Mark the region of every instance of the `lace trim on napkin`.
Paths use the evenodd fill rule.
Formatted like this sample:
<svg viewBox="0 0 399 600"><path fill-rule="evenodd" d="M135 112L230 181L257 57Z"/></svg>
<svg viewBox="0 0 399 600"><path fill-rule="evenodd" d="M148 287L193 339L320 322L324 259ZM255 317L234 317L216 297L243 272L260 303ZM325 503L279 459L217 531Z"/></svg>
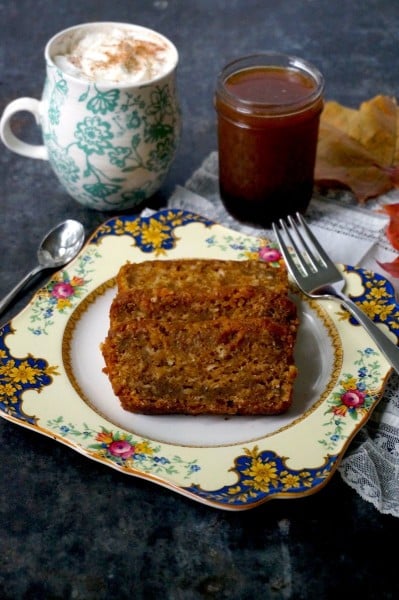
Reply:
<svg viewBox="0 0 399 600"><path fill-rule="evenodd" d="M382 513L399 517L399 377L394 373L390 378L383 396L367 424L358 434L348 449L339 468L343 480L365 500L371 503ZM394 191L368 203L366 207L359 207L349 191L331 191L323 194L316 189L306 216L313 229L334 261L382 272L378 262L390 262L397 256L388 243L384 232L388 221L387 217L376 211L384 204L399 201L398 193ZM274 232L238 222L226 212L219 196L217 152L212 152L190 178L183 187L177 187L168 203L168 207L188 210L198 213L230 228L251 235L264 236L274 240ZM399 292L399 280L392 283Z"/></svg>

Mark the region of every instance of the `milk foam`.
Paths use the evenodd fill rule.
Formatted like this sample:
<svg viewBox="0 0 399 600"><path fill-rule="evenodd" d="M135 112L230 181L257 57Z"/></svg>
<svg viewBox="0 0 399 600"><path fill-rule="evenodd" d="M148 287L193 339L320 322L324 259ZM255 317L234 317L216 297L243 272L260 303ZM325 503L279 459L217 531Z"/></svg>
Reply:
<svg viewBox="0 0 399 600"><path fill-rule="evenodd" d="M117 26L110 24L107 28L103 25L96 28L87 29L83 28L70 31L62 39L57 42L53 52L53 61L62 71L77 78L101 84L139 84L148 82L168 72L173 66L175 62L175 56L174 47L163 38L150 30L141 28Z"/></svg>

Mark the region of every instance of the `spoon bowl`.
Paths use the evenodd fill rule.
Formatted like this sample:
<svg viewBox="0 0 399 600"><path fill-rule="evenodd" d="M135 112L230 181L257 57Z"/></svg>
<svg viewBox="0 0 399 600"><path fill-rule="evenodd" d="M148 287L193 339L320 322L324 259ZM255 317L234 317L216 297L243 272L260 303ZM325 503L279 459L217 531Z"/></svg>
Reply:
<svg viewBox="0 0 399 600"><path fill-rule="evenodd" d="M85 237L84 227L80 222L69 219L59 224L47 233L40 245L37 254L39 265L45 268L56 268L64 265L74 258L80 250L83 244Z"/></svg>
<svg viewBox="0 0 399 600"><path fill-rule="evenodd" d="M67 264L77 255L82 247L85 240L85 233L83 225L80 222L70 219L60 223L48 232L41 242L37 252L38 265L29 272L20 281L0 302L0 314L4 311L20 292L31 280L36 275L40 272L46 269L58 268Z"/></svg>

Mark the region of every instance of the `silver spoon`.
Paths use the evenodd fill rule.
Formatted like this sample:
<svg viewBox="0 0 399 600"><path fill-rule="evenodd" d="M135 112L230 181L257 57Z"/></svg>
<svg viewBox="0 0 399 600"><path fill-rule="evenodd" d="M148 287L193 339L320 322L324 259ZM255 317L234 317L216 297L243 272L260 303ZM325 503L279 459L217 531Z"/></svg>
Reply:
<svg viewBox="0 0 399 600"><path fill-rule="evenodd" d="M85 239L85 233L83 225L77 221L73 220L66 220L50 230L41 242L37 252L37 256L39 264L26 275L21 280L0 302L0 314L4 311L21 290L30 282L33 277L43 270L64 266L76 256L82 247Z"/></svg>

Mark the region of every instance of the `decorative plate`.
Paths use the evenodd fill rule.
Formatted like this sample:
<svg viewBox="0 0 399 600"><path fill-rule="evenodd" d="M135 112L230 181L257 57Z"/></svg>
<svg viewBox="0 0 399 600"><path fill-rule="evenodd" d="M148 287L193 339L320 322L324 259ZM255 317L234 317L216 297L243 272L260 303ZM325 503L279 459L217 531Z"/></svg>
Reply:
<svg viewBox="0 0 399 600"><path fill-rule="evenodd" d="M108 330L108 310L115 291L114 278L121 265L127 261L189 257L264 260L281 269L281 257L275 245L266 239L256 239L225 228L193 213L177 210L164 210L149 216L111 218L96 230L76 259L52 277L34 296L26 308L0 331L0 415L4 418L53 438L88 457L127 474L149 480L195 500L222 509L236 510L252 508L271 499L300 497L319 491L331 478L352 438L366 422L381 396L391 368L367 335L338 303L330 300L309 301L292 288L292 295L297 303L301 322L296 349L296 360L299 370L292 407L286 414L276 417L149 416L126 413L120 406L102 369L104 365L99 347ZM347 280L347 291L396 341L399 336L399 310L392 285L379 275L349 266L340 266Z"/></svg>

